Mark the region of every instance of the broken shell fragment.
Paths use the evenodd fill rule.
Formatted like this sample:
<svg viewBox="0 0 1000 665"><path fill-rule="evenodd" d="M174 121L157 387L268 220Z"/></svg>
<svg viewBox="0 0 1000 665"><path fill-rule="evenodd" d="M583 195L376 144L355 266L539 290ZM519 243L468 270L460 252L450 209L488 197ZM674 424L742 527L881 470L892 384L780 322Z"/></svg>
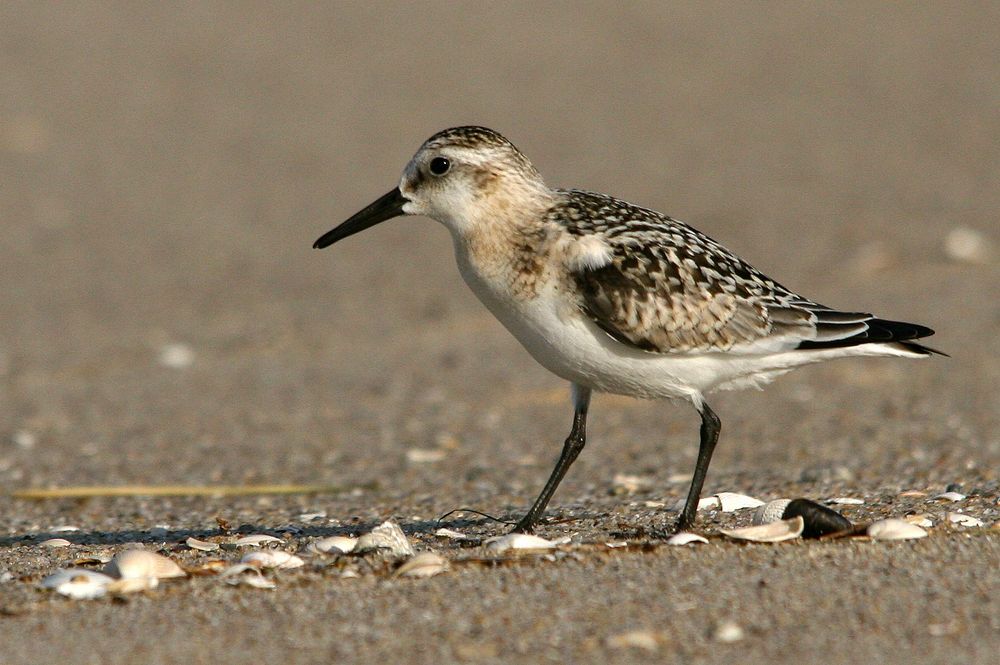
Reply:
<svg viewBox="0 0 1000 665"><path fill-rule="evenodd" d="M946 515L949 522L962 526L969 527L980 527L984 526L984 522L981 520L973 516L955 512L950 512Z"/></svg>
<svg viewBox="0 0 1000 665"><path fill-rule="evenodd" d="M804 521L800 515L792 519L783 520L766 524L729 530L721 530L722 534L733 539L753 542L774 543L797 538L802 534L804 527Z"/></svg>
<svg viewBox="0 0 1000 665"><path fill-rule="evenodd" d="M358 539L344 536L334 536L320 539L311 543L308 549L312 552L317 553L346 554L353 551L357 545Z"/></svg>
<svg viewBox="0 0 1000 665"><path fill-rule="evenodd" d="M41 587L54 590L62 595L75 599L93 599L103 597L107 592L107 586L114 581L109 575L85 569L61 569L43 579L41 583Z"/></svg>
<svg viewBox="0 0 1000 665"><path fill-rule="evenodd" d="M673 546L680 546L697 543L708 543L708 540L702 536L694 533L686 532L680 532L667 539L666 544Z"/></svg>
<svg viewBox="0 0 1000 665"><path fill-rule="evenodd" d="M916 539L925 537L929 534L921 527L901 519L893 518L888 518L872 523L867 529L867 535L872 538L878 540L897 540Z"/></svg>
<svg viewBox="0 0 1000 665"><path fill-rule="evenodd" d="M361 536L355 545L354 552L363 553L380 549L387 549L395 556L413 556L414 552L405 535L399 527L391 521L387 521L368 533Z"/></svg>
<svg viewBox="0 0 1000 665"><path fill-rule="evenodd" d="M964 500L966 497L966 495L953 491L947 491L933 497L937 500L944 502L958 502Z"/></svg>
<svg viewBox="0 0 1000 665"><path fill-rule="evenodd" d="M511 551L525 552L539 552L553 550L558 544L532 534L516 533L506 535L487 539L485 546L488 551L499 554Z"/></svg>
<svg viewBox="0 0 1000 665"><path fill-rule="evenodd" d="M266 550L248 553L241 558L240 562L252 565L260 568L291 569L300 567L304 565L304 561L299 557L288 552L280 550Z"/></svg>
<svg viewBox="0 0 1000 665"><path fill-rule="evenodd" d="M777 499L758 507L753 516L752 521L752 525L757 526L774 522L781 520L784 514L785 508L791 503L791 499Z"/></svg>
<svg viewBox="0 0 1000 665"><path fill-rule="evenodd" d="M395 575L400 576L418 578L424 578L431 577L446 571L449 565L447 559L434 552L423 552L408 560L396 569Z"/></svg>
<svg viewBox="0 0 1000 665"><path fill-rule="evenodd" d="M912 514L910 515L906 515L903 519L909 523L925 528L929 528L933 527L933 521L925 514Z"/></svg>
<svg viewBox="0 0 1000 665"><path fill-rule="evenodd" d="M722 512L732 512L743 509L750 508L756 508L765 504L763 501L747 495L730 492L721 492L716 495L719 505Z"/></svg>
<svg viewBox="0 0 1000 665"><path fill-rule="evenodd" d="M190 536L186 541L186 545L192 549L203 551L211 551L218 550L221 546L217 543L212 543L214 542L200 540Z"/></svg>
<svg viewBox="0 0 1000 665"><path fill-rule="evenodd" d="M803 538L815 538L829 534L847 531L853 528L853 523L836 511L820 504L804 498L798 498L788 503L781 517L786 520L796 517L802 517L804 525L802 533Z"/></svg>
<svg viewBox="0 0 1000 665"><path fill-rule="evenodd" d="M138 549L128 549L116 554L104 569L104 573L122 579L153 578L162 579L187 576L177 563L166 557L151 551Z"/></svg>
<svg viewBox="0 0 1000 665"><path fill-rule="evenodd" d="M238 538L234 543L238 547L258 547L266 543L279 543L284 542L279 538L265 534L254 534Z"/></svg>

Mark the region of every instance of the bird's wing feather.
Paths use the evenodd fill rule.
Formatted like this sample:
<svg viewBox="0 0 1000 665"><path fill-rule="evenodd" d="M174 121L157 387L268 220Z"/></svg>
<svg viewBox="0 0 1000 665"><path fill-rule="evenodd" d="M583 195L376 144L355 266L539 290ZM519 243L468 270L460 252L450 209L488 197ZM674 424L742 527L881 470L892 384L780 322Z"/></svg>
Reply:
<svg viewBox="0 0 1000 665"><path fill-rule="evenodd" d="M557 220L568 234L592 243L595 236L604 242L606 259L598 264L575 263L568 271L580 296L580 308L598 326L617 341L650 352L676 354L722 351L734 353L769 353L802 348L824 348L916 339L933 333L929 328L877 319L872 314L836 311L789 291L711 239L686 224L657 213L603 195L572 191L566 193L570 211Z"/></svg>

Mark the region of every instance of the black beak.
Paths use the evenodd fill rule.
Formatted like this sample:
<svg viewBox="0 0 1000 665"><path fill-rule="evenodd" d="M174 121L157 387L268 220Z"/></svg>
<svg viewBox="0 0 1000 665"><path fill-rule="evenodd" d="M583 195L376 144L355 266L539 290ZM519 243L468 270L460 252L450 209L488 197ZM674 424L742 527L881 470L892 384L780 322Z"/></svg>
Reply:
<svg viewBox="0 0 1000 665"><path fill-rule="evenodd" d="M385 221L403 214L403 205L408 202L397 187L333 229L323 235L313 243L313 248L325 248L345 238Z"/></svg>

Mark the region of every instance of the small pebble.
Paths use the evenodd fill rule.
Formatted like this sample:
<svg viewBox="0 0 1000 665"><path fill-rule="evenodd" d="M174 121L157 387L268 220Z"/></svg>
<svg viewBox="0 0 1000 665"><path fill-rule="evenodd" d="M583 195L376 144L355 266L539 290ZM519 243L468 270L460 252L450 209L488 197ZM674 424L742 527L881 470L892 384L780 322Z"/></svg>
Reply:
<svg viewBox="0 0 1000 665"><path fill-rule="evenodd" d="M658 651L661 641L666 641L662 634L646 630L634 630L610 636L605 640L605 645L611 649L619 649L636 648L650 652L654 652Z"/></svg>
<svg viewBox="0 0 1000 665"><path fill-rule="evenodd" d="M944 240L944 252L953 261L970 264L985 264L991 260L992 250L991 244L981 232L967 227L958 227L949 231Z"/></svg>
<svg viewBox="0 0 1000 665"><path fill-rule="evenodd" d="M195 357L194 352L189 345L178 343L164 345L160 350L159 355L159 361L162 366L174 369L181 369L189 367L193 364Z"/></svg>

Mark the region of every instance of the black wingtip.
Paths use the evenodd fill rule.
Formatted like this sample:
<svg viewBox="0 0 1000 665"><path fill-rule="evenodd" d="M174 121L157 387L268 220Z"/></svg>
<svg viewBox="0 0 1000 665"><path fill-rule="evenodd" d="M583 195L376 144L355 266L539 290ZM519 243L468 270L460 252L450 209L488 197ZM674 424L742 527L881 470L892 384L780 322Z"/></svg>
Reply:
<svg viewBox="0 0 1000 665"><path fill-rule="evenodd" d="M840 348L872 343L881 344L894 344L907 350L928 355L935 354L949 357L945 353L912 341L934 335L935 331L925 326L911 323L874 318L865 322L867 329L855 335L840 339L818 341L812 340L805 340L797 346L801 349Z"/></svg>

